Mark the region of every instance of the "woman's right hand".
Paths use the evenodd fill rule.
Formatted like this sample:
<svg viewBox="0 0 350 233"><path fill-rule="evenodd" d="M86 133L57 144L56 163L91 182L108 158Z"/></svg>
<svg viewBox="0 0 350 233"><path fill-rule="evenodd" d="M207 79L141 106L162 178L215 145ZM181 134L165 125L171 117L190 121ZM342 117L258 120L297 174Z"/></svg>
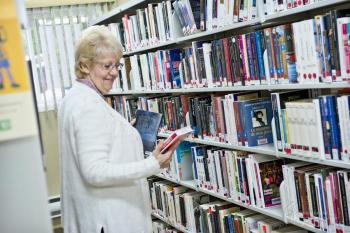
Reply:
<svg viewBox="0 0 350 233"><path fill-rule="evenodd" d="M155 149L152 153L154 157L158 160L160 167L161 168L165 168L169 167L169 165L172 159L172 156L174 152L177 147L181 142L180 141L171 146L166 152L162 154L161 151L163 147L164 141L165 140L160 140L162 141L159 141Z"/></svg>

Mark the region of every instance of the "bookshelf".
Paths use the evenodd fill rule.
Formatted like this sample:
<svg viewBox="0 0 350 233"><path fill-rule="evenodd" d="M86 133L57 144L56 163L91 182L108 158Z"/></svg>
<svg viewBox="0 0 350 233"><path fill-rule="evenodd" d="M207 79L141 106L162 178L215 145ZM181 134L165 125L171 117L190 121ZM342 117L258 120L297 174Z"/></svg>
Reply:
<svg viewBox="0 0 350 233"><path fill-rule="evenodd" d="M157 175L157 177L161 178L180 185L187 187L196 191L199 191L210 195L218 198L222 200L227 201L242 207L246 208L273 218L277 219L281 221L290 223L297 226L312 232L319 233L324 232L322 231L314 228L300 221L296 221L292 219L286 219L284 218L282 209L279 207L266 209L248 205L241 203L241 202L230 199L211 191L199 188L197 188L194 181L177 181L166 176L162 175ZM158 215L156 217L160 219L165 219Z"/></svg>
<svg viewBox="0 0 350 233"><path fill-rule="evenodd" d="M193 41L204 41L210 39L216 39L226 37L228 33L235 33L239 30L247 30L251 31L289 22L293 22L297 20L301 17L307 18L318 13L331 8L339 8L343 6L350 8L349 0L325 0L322 1L266 16L261 16L253 20L228 25L216 28L212 30L200 32L190 35L176 37L170 40L135 49L124 53L125 57L166 48L173 48L182 47ZM223 87L203 88L160 89L162 90L133 90L123 91L113 90L107 95L112 96L134 95L137 96L157 94L166 94L203 93L229 92L246 91L255 91L300 90L337 89L350 88L350 81L343 82L298 84L255 85ZM227 143L195 138L187 138L186 141L198 144L248 152L273 156L280 158L285 158L298 161L302 161L339 168L350 169L350 162L322 159L293 154L289 155L277 151L273 144L254 147L241 146L237 146ZM290 223L312 232L325 232L303 222L285 216L281 207L273 208L260 208L242 203L226 197L217 193L197 187L194 181L178 181L162 175L158 175L158 177L189 188L196 191L202 192L237 205L288 223ZM105 24L121 18L123 14L133 10L138 7L146 5L145 1L130 1L125 5L105 15L90 25ZM166 219L154 212L153 216L184 232L188 232L180 226L174 225ZM170 134L163 132L157 136L165 138Z"/></svg>
<svg viewBox="0 0 350 233"><path fill-rule="evenodd" d="M264 145L255 147L235 146L228 143L195 138L188 138L184 141L192 142L198 144L214 146L216 147L250 152L255 153L269 155L278 157L308 162L327 165L335 167L342 168L350 169L350 163L342 161L338 161L322 159L309 157L305 157L300 155L296 155L294 154L288 155L281 152L276 152L274 146L271 144ZM158 137L167 138L170 133L163 133L158 133Z"/></svg>
<svg viewBox="0 0 350 233"><path fill-rule="evenodd" d="M266 16L259 17L255 19L243 22L240 22L206 31L196 33L191 35L178 37L178 38L168 41L162 42L148 46L143 47L132 51L128 51L124 52L124 56L129 56L147 51L163 48L170 45L180 45L186 42L197 40L203 40L209 37L214 37L220 34L234 30L245 29L249 27L255 26L259 28L266 27L270 24L275 23L279 19L283 17L291 16L303 13L307 13L311 11L318 10L326 7L339 5L349 3L349 0L324 0L322 1L300 7L291 9ZM151 1L137 0L133 0L126 3L101 16L97 19L93 20L90 24L90 26L95 25L101 25L110 23L120 19L124 14L132 12L136 9L145 6L149 3L156 2L161 2L158 0Z"/></svg>
<svg viewBox="0 0 350 233"><path fill-rule="evenodd" d="M306 84L287 84L265 85L259 85L239 86L225 87L203 88L188 88L174 89L152 90L133 90L125 91L115 90L111 90L107 95L113 96L118 95L137 95L154 94L191 93L201 93L224 92L249 91L266 90L270 91L277 90L289 90L312 89L333 89L348 88L350 87L350 83L346 82L340 82L338 83L328 83Z"/></svg>

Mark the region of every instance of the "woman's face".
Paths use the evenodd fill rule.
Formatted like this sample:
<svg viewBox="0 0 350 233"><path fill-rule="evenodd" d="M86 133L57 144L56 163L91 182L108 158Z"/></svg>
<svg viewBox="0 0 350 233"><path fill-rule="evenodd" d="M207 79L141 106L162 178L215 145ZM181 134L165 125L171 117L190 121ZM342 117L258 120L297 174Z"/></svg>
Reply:
<svg viewBox="0 0 350 233"><path fill-rule="evenodd" d="M116 78L117 78L118 74L119 61L120 59L115 56L116 55L111 54L98 58L93 64L92 64L89 70L90 78L97 88L102 94L107 94L112 88L113 83Z"/></svg>

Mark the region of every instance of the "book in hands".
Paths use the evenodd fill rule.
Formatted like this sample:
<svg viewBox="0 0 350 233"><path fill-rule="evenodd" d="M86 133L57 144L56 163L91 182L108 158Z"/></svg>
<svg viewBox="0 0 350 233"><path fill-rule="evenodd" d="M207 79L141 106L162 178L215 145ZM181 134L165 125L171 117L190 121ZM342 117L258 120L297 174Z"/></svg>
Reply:
<svg viewBox="0 0 350 233"><path fill-rule="evenodd" d="M162 114L141 110L137 110L136 113L136 122L134 126L136 128L140 135L142 140L144 151L152 152L154 149L157 138L158 130L161 122L162 116Z"/></svg>
<svg viewBox="0 0 350 233"><path fill-rule="evenodd" d="M181 141L185 139L187 137L193 132L192 128L188 127L184 127L182 128L177 130L172 133L164 142L163 147L161 151L161 153L165 153L170 147L179 141Z"/></svg>

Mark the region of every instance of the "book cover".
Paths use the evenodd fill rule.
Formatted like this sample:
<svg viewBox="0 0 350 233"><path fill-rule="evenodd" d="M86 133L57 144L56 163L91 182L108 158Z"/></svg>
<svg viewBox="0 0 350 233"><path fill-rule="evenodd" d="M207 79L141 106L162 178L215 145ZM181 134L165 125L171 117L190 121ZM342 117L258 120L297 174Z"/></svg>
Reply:
<svg viewBox="0 0 350 233"><path fill-rule="evenodd" d="M242 113L241 120L243 119L244 137L244 146L256 146L271 143L273 142L272 135L271 123L272 117L272 109L271 100L267 99L258 99L254 100L241 102Z"/></svg>
<svg viewBox="0 0 350 233"><path fill-rule="evenodd" d="M159 127L162 117L162 115L158 113L141 110L137 110L136 113L136 122L134 126L140 134L143 143L144 151L149 151L149 152L153 151L157 137L157 135Z"/></svg>
<svg viewBox="0 0 350 233"><path fill-rule="evenodd" d="M270 207L278 205L282 204L281 203L279 187L283 180L283 174L282 170L283 160L273 160L275 161L270 161L259 163L259 170L260 174L259 176L261 181L264 207Z"/></svg>
<svg viewBox="0 0 350 233"><path fill-rule="evenodd" d="M194 144L186 141L184 141L176 148L174 156L176 157L177 173L179 180L192 180L194 179L193 175L194 175L192 170L193 158L191 152L191 147L195 146Z"/></svg>

